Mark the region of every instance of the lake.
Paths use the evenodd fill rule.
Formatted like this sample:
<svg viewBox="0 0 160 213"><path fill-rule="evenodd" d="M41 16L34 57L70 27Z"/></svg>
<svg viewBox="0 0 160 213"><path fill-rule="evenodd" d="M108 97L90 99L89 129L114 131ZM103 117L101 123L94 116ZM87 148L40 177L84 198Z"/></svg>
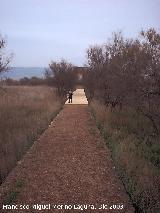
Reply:
<svg viewBox="0 0 160 213"><path fill-rule="evenodd" d="M28 77L29 78L34 76L42 78L44 77L45 68L43 67L13 67L11 68L10 69L10 70L4 73L3 73L2 77L12 78L13 79L17 80L24 77Z"/></svg>

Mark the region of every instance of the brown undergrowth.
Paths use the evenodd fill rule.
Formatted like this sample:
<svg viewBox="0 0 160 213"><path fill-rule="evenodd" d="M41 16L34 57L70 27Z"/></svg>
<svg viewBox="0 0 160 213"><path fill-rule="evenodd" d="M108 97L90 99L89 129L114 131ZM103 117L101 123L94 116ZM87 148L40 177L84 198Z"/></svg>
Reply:
<svg viewBox="0 0 160 213"><path fill-rule="evenodd" d="M113 159L114 159L118 174L122 180L127 192L131 198L137 213L140 212L156 213L160 211L160 169L160 149L159 138L151 138L152 126L148 120L142 116L137 114L129 108L129 110L117 111L116 110L112 111L108 108L101 104L97 101L92 101L90 105L93 114L96 120L98 127L106 140L107 144L111 150Z"/></svg>
<svg viewBox="0 0 160 213"><path fill-rule="evenodd" d="M50 122L61 108L62 105L60 100L56 97L55 89L45 86L30 87L24 86L11 86L4 89L0 94L0 182L2 182L11 170L21 158L28 149L33 143L42 133L48 126Z"/></svg>

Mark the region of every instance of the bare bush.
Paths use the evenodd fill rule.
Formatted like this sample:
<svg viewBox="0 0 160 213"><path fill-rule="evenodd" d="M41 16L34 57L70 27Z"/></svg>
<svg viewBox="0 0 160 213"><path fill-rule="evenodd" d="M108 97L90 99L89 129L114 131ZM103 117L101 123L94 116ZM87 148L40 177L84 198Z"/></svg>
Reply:
<svg viewBox="0 0 160 213"><path fill-rule="evenodd" d="M102 46L96 46L90 47L87 51L87 55L89 68L87 73L86 73L84 82L89 92L91 98L97 98L101 101L107 106L110 106L112 110L116 107L120 109L123 107L130 106L135 108L135 110L139 111L151 121L153 128L153 135L158 135L160 132L160 110L159 106L160 102L160 34L155 31L153 28L145 32L141 31L141 39L124 39L121 33L114 34L112 40Z"/></svg>
<svg viewBox="0 0 160 213"><path fill-rule="evenodd" d="M8 66L11 60L12 55L11 55L7 57L5 57L4 51L6 44L6 42L4 38L0 35L0 74L8 69Z"/></svg>
<svg viewBox="0 0 160 213"><path fill-rule="evenodd" d="M49 65L49 69L46 70L45 75L48 80L51 84L52 81L54 85L57 89L58 95L62 97L64 97L67 93L70 90L68 89L73 89L75 85L77 76L75 72L74 71L74 66L70 63L64 60L59 61L61 62L54 62L52 61Z"/></svg>

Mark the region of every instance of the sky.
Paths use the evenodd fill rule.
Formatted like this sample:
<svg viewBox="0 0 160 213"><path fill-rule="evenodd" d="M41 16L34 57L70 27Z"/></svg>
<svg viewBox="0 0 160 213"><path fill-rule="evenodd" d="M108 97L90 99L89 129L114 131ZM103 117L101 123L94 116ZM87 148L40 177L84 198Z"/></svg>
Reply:
<svg viewBox="0 0 160 213"><path fill-rule="evenodd" d="M14 55L10 66L37 67L47 67L51 60L55 61L63 58L78 66L83 66L86 61L86 49L91 45L104 43L111 36L113 32L122 31L124 36L129 37L137 37L139 32L143 29L147 29L153 27L159 30L160 28L160 0L80 0L0 0L1 11L0 14L0 33L7 41L7 48L6 52L12 52Z"/></svg>

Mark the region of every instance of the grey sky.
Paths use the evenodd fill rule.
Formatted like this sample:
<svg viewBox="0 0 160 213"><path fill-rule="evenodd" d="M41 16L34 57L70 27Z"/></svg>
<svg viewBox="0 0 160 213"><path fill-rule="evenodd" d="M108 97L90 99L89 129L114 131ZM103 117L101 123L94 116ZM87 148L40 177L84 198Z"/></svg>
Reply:
<svg viewBox="0 0 160 213"><path fill-rule="evenodd" d="M128 37L135 37L142 28L146 29L150 27L160 28L160 0L81 0L0 0L1 9L0 18L0 33L7 38L8 50L13 52L15 55L11 65L14 66L48 66L49 60L56 60L61 58L65 58L76 65L83 65L85 62L85 50L90 44L101 43L105 42L112 32L122 30L124 35Z"/></svg>

